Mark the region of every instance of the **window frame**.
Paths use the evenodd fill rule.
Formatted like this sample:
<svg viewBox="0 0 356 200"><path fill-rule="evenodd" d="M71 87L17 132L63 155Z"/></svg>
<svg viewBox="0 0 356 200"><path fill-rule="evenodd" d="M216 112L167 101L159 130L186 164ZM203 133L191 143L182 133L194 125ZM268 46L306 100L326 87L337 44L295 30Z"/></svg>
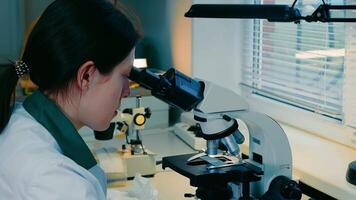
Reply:
<svg viewBox="0 0 356 200"><path fill-rule="evenodd" d="M333 141L356 149L356 129L346 125L343 120L332 118L330 116L326 116L322 113L318 113L291 105L256 94L253 93L253 89L240 85L242 96L246 98L251 110L264 113L280 122L287 124L291 126ZM246 22L248 27L253 31L254 21L252 20ZM253 48L249 48L251 51L246 53L253 54ZM343 103L343 112L344 112L348 112L344 110L345 103ZM345 32L345 41L348 39L347 35ZM346 88L342 88L343 94ZM244 73L242 69L240 73ZM343 117L344 119L345 113L343 113ZM343 63L346 67L346 62ZM261 43L261 37L259 41ZM346 41L345 43L345 49L346 47ZM345 60L347 59L345 54ZM254 40L253 36L252 40Z"/></svg>

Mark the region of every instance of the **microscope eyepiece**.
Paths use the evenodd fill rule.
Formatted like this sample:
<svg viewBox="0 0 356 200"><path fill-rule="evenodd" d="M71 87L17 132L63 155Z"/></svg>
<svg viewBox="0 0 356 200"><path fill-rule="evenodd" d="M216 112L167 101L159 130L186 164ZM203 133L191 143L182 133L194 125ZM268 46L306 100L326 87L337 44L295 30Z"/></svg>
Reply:
<svg viewBox="0 0 356 200"><path fill-rule="evenodd" d="M158 85L160 81L160 77L156 74L148 70L144 69L138 69L140 68L133 67L130 73L129 78L131 80L139 84L143 87L149 90L151 90Z"/></svg>
<svg viewBox="0 0 356 200"><path fill-rule="evenodd" d="M133 67L130 74L129 79L139 84L143 87L151 91L152 95L165 102L171 105L175 106L184 110L185 111L189 111L196 107L203 99L204 87L204 83L193 79L187 76L172 68L162 75L158 75L152 72L147 69L140 69Z"/></svg>

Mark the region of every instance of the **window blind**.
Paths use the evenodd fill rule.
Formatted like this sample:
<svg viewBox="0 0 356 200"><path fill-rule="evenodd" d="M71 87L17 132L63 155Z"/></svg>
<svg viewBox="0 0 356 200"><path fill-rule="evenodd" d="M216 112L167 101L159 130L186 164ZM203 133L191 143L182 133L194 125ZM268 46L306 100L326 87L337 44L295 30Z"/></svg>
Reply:
<svg viewBox="0 0 356 200"><path fill-rule="evenodd" d="M256 19L251 26L246 28L245 41L246 52L243 70L243 85L249 87L252 93L318 113L342 120L343 116L343 103L345 43L345 23L308 23L303 21L299 24L289 23L275 23ZM303 15L309 15L320 5L321 1L313 0L299 0L296 5ZM255 3L274 4L283 4L290 5L294 2L290 0L263 0ZM341 5L345 5L346 1L334 0L325 2ZM345 17L345 11L336 13L337 17Z"/></svg>
<svg viewBox="0 0 356 200"><path fill-rule="evenodd" d="M343 110L344 116L344 121L346 125L356 128L356 23L350 23L346 25L346 39L345 50L346 48L345 55L345 67L344 88L343 87L344 94ZM356 12L348 12L347 17L351 18L356 18ZM348 0L347 3L349 5L356 5L356 0Z"/></svg>

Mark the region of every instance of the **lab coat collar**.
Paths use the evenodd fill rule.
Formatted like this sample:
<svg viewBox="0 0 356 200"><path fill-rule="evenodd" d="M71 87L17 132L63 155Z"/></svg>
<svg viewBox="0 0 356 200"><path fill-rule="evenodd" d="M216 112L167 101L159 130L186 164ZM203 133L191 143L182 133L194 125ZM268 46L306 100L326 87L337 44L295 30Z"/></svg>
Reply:
<svg viewBox="0 0 356 200"><path fill-rule="evenodd" d="M74 126L55 103L47 97L40 91L36 91L24 101L23 105L27 112L38 122L48 130L57 142L61 149L64 155L70 158L78 164L88 170L96 165L97 163L94 157Z"/></svg>

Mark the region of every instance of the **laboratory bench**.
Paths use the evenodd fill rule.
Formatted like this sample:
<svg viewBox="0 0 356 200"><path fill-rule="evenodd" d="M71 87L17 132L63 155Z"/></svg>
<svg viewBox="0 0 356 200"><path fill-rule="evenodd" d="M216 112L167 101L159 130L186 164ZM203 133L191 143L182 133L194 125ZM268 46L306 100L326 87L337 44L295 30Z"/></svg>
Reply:
<svg viewBox="0 0 356 200"><path fill-rule="evenodd" d="M348 163L356 159L356 150L347 147L342 145L331 142L295 129L286 125L281 125L287 134L291 147L293 158L293 178L300 181L304 184L304 190L310 191L314 194L326 194L320 198L314 199L327 199L331 197L335 199L341 199L349 200L356 199L356 187L348 183L345 178L346 171ZM156 161L161 161L162 157L196 152L181 140L174 134L173 129L167 128L163 129L152 129L143 131L142 136L143 144L151 151L157 154ZM196 188L189 186L189 179L169 169L163 170L160 165L156 165L157 170L155 176L149 180L158 191L159 199L167 199L174 200L184 199L184 193L194 193ZM128 181L123 185L127 187L118 187L109 189L125 191L130 185L132 181ZM248 145L242 145L241 150L247 154L248 149ZM310 199L306 196L303 196L303 199Z"/></svg>
<svg viewBox="0 0 356 200"><path fill-rule="evenodd" d="M145 147L150 151L156 153L156 162L160 163L163 157L167 156L185 154L198 152L191 148L178 138L175 135L171 129L167 128L161 128L157 129L149 129L142 131L141 138ZM194 194L196 189L189 184L189 179L179 174L168 168L163 171L161 163L156 165L156 173L153 177L149 179L154 188L156 188L158 192L158 200L179 200L184 199L184 194L189 193ZM80 130L80 133L88 145L91 150L98 148L107 147L115 145L120 148L124 141L113 140L107 141L99 141L95 140L91 130L85 127ZM128 191L132 183L132 180L125 180L123 179L117 182L110 183L108 189L109 196L113 196L115 190L122 191ZM111 199L115 200L115 198Z"/></svg>
<svg viewBox="0 0 356 200"><path fill-rule="evenodd" d="M158 200L180 200L185 199L184 196L185 193L190 193L194 195L196 188L189 185L189 179L179 174L168 168L164 170L162 169L162 165L158 164L156 167L156 173L153 177L149 179L154 188L156 188L158 192ZM170 129L157 129L155 130L149 130L145 131L142 135L142 140L144 145L151 151L157 153L156 160L159 164L163 157L174 155L178 155L197 152L191 148L178 138L175 135ZM126 187L119 187L109 188L109 190L113 189L117 189L121 191L127 191L131 185L132 181L126 181Z"/></svg>

